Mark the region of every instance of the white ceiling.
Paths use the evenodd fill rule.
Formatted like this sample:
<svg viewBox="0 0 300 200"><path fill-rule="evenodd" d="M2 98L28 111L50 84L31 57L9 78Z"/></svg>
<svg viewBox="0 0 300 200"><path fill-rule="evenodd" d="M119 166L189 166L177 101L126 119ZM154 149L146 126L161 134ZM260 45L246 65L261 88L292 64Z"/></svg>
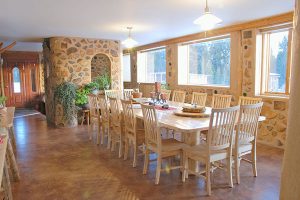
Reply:
<svg viewBox="0 0 300 200"><path fill-rule="evenodd" d="M205 0L84 0L0 0L0 41L15 40L25 42L41 42L43 38L58 36L71 36L91 38L123 40L127 37L126 26L133 26L133 37L141 45L193 33L202 32L198 26L193 24L193 20L203 14L205 4ZM209 6L214 14L224 20L220 27L292 11L294 6L294 0L209 0Z"/></svg>

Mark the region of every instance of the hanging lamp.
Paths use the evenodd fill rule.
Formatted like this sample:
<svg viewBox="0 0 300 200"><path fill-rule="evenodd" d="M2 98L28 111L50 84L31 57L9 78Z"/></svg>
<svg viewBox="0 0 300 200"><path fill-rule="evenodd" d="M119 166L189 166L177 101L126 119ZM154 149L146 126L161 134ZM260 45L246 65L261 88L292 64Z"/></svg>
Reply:
<svg viewBox="0 0 300 200"><path fill-rule="evenodd" d="M133 39L132 39L131 35L132 27L127 27L129 33L128 34L128 38L126 40L122 41L122 44L127 48L131 48L137 45L139 43L137 42Z"/></svg>
<svg viewBox="0 0 300 200"><path fill-rule="evenodd" d="M211 13L208 6L208 0L206 0L206 5L204 14L195 20L194 21L193 23L199 25L200 25L201 29L204 30L204 31L213 29L216 25L221 23L222 21L221 19Z"/></svg>

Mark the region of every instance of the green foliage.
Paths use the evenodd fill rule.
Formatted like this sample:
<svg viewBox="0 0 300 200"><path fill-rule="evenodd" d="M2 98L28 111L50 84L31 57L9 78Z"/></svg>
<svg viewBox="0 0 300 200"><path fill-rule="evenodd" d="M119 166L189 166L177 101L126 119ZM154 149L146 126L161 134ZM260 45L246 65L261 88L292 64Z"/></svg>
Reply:
<svg viewBox="0 0 300 200"><path fill-rule="evenodd" d="M111 79L109 75L107 74L109 73L105 73L105 74L98 76L95 78L94 82L98 83L99 87L100 90L109 89L111 83Z"/></svg>
<svg viewBox="0 0 300 200"><path fill-rule="evenodd" d="M80 88L77 89L76 92L75 104L80 107L88 103L88 97L87 95L91 93L94 90L99 89L99 84L96 82L92 82L90 83L89 83Z"/></svg>
<svg viewBox="0 0 300 200"><path fill-rule="evenodd" d="M86 89L90 91L90 92L94 90L99 89L99 84L96 82L91 82L87 84L83 87Z"/></svg>
<svg viewBox="0 0 300 200"><path fill-rule="evenodd" d="M280 74L279 81L279 88L281 88L285 85L286 77L286 66L287 62L288 42L288 38L286 37L285 36L281 42L280 41L279 48L279 52L277 56L276 63L276 73Z"/></svg>
<svg viewBox="0 0 300 200"><path fill-rule="evenodd" d="M56 100L63 106L64 114L64 118L65 120L69 120L72 119L73 116L76 109L74 102L76 95L76 86L72 83L68 82L64 82L59 85L56 88L54 92L54 94L55 100Z"/></svg>
<svg viewBox="0 0 300 200"><path fill-rule="evenodd" d="M170 89L168 84L166 83L162 83L161 85L161 89L169 90Z"/></svg>
<svg viewBox="0 0 300 200"><path fill-rule="evenodd" d="M7 99L7 97L5 96L0 96L0 105L4 105L4 104Z"/></svg>

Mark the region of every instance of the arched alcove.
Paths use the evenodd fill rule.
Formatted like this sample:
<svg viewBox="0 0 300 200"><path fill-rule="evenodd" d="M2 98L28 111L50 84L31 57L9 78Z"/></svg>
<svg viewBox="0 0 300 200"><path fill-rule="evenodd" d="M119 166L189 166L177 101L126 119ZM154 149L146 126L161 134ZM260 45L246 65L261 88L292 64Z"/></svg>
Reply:
<svg viewBox="0 0 300 200"><path fill-rule="evenodd" d="M111 78L111 62L108 56L102 53L99 53L94 56L91 61L91 79L93 80L98 76L102 76L100 75L108 74Z"/></svg>

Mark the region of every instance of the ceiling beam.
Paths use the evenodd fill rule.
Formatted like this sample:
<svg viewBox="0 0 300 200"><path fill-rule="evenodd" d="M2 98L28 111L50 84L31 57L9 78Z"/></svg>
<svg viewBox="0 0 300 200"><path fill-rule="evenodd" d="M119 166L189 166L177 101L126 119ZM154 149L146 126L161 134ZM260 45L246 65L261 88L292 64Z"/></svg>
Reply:
<svg viewBox="0 0 300 200"><path fill-rule="evenodd" d="M0 54L10 49L14 46L16 45L16 41L13 42L9 45L1 49L1 46L0 49ZM3 42L1 45L2 47Z"/></svg>
<svg viewBox="0 0 300 200"><path fill-rule="evenodd" d="M140 46L133 48L135 49L132 50L137 51L154 48L162 46L166 46L172 44L182 43L190 41L197 40L208 37L216 36L217 35L226 34L231 32L243 30L248 29L257 28L266 26L270 26L282 23L286 23L294 21L293 20L293 12L289 12L287 13L286 13L269 17L255 20L243 23L232 25L225 27L220 28L205 32L196 33L170 39ZM124 53L133 51L130 49L124 49Z"/></svg>

